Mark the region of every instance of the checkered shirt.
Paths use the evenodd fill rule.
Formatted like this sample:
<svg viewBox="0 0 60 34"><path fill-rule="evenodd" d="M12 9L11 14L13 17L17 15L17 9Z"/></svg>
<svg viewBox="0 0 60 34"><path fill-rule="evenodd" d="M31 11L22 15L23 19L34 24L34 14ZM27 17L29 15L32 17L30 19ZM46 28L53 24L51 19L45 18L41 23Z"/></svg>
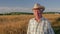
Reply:
<svg viewBox="0 0 60 34"><path fill-rule="evenodd" d="M28 26L27 33L28 34L55 34L51 26L50 22L46 19L42 17L40 23L38 23L35 19L35 18L30 19Z"/></svg>

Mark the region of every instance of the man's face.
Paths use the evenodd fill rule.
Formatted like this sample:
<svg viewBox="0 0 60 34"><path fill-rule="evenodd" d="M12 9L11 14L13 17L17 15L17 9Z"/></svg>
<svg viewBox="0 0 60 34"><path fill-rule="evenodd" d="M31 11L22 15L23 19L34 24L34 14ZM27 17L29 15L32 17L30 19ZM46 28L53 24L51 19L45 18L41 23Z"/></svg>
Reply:
<svg viewBox="0 0 60 34"><path fill-rule="evenodd" d="M42 11L43 13L42 9L35 9L33 10L34 14L35 17L39 17L42 16Z"/></svg>

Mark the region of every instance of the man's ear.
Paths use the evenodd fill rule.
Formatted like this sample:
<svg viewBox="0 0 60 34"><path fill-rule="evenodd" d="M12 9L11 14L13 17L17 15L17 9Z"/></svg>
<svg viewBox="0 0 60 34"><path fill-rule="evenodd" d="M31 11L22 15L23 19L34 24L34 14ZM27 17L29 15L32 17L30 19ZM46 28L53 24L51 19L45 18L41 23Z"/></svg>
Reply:
<svg viewBox="0 0 60 34"><path fill-rule="evenodd" d="M43 11L40 12L43 13Z"/></svg>
<svg viewBox="0 0 60 34"><path fill-rule="evenodd" d="M39 10L43 11L45 10L41 9Z"/></svg>

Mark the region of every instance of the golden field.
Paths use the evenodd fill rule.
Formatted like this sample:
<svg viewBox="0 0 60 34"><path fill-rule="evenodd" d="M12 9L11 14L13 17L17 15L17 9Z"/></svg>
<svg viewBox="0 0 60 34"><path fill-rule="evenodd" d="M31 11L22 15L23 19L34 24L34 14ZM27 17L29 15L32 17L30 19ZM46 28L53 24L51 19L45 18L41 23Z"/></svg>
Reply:
<svg viewBox="0 0 60 34"><path fill-rule="evenodd" d="M0 18L0 34L26 34L28 25L29 19L33 18L35 16L31 15L1 15ZM53 27L56 34L59 34L60 30L60 14L43 14L43 17L47 18L51 23L52 27Z"/></svg>

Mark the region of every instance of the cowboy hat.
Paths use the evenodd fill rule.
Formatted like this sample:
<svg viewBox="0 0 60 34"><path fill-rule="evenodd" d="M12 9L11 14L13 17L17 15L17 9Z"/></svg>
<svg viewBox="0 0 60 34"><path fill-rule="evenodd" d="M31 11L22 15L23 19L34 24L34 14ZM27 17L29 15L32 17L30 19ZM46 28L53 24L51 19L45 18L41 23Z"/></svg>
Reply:
<svg viewBox="0 0 60 34"><path fill-rule="evenodd" d="M33 10L36 9L40 9L45 10L45 7L40 5L41 4L36 3L33 8Z"/></svg>

